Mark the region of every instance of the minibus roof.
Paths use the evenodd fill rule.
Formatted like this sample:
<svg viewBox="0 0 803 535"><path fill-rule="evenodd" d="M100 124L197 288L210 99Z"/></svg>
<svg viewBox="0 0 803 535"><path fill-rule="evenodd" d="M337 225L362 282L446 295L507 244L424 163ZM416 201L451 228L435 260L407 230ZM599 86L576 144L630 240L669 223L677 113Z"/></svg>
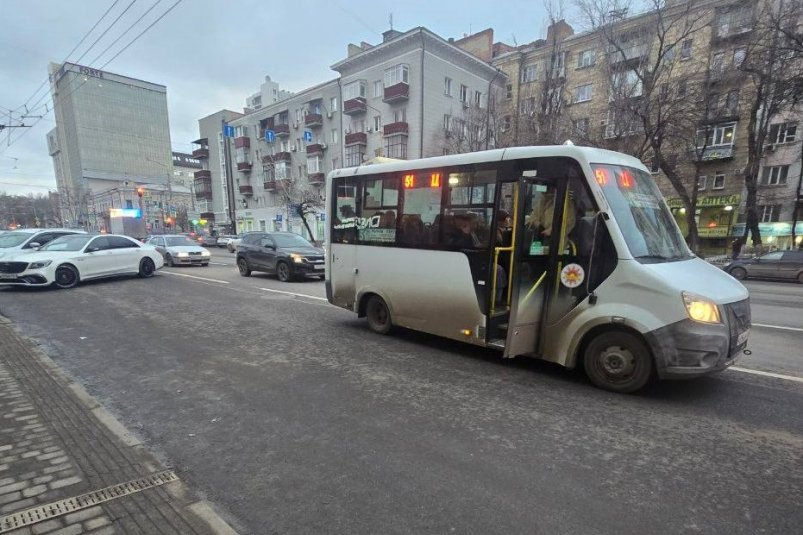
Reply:
<svg viewBox="0 0 803 535"><path fill-rule="evenodd" d="M542 157L570 157L582 162L601 163L634 167L647 170L641 161L631 156L610 150L588 147L582 147L570 145L543 146L512 147L508 148L411 160L404 160L345 168L341 168L330 172L329 177L353 176L452 166Z"/></svg>

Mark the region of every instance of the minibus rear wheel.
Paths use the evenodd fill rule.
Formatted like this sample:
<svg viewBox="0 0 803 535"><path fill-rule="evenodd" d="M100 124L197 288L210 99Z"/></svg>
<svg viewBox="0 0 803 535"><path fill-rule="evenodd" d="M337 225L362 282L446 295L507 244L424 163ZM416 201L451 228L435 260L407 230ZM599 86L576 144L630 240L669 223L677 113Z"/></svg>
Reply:
<svg viewBox="0 0 803 535"><path fill-rule="evenodd" d="M647 346L640 338L633 334L621 331L607 331L598 335L587 345L584 355L584 368L589 379L597 386L604 389L622 393L632 393L644 387L651 379L653 372L653 359Z"/></svg>
<svg viewBox="0 0 803 535"><path fill-rule="evenodd" d="M374 294L369 297L365 309L366 316L370 329L379 334L387 334L390 330L392 326L390 312L384 300L379 296Z"/></svg>

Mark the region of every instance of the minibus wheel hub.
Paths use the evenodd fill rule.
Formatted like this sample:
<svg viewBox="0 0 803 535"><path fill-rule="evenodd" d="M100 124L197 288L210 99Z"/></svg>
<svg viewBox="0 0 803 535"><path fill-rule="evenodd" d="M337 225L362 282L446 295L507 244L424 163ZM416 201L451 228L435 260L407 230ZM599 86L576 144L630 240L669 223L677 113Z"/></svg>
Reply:
<svg viewBox="0 0 803 535"><path fill-rule="evenodd" d="M628 376L633 373L635 366L635 360L631 352L623 347L613 346L604 350L600 356L600 360L605 373L612 376L623 377Z"/></svg>

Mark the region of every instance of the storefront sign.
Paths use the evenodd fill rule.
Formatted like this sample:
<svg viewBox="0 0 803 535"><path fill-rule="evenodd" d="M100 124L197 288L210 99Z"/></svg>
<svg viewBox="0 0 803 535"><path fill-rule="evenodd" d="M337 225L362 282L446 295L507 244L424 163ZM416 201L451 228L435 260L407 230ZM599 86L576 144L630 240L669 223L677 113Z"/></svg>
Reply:
<svg viewBox="0 0 803 535"><path fill-rule="evenodd" d="M718 226L716 227L706 227L698 228L698 236L701 238L722 238L727 237L728 233L728 226Z"/></svg>
<svg viewBox="0 0 803 535"><path fill-rule="evenodd" d="M773 223L759 223L759 231L762 237L777 236L791 236L792 232L792 222L775 222ZM739 223L732 226L731 236L744 236L745 223ZM796 227L795 235L803 235L803 221L798 221Z"/></svg>
<svg viewBox="0 0 803 535"><path fill-rule="evenodd" d="M698 197L696 207L700 208L722 206L738 206L741 201L740 195L736 194L732 195L710 196ZM682 208L683 204L680 198L671 198L666 201L668 206L671 208Z"/></svg>
<svg viewBox="0 0 803 535"><path fill-rule="evenodd" d="M79 70L81 74L101 78L103 78L103 71L83 66L79 66Z"/></svg>

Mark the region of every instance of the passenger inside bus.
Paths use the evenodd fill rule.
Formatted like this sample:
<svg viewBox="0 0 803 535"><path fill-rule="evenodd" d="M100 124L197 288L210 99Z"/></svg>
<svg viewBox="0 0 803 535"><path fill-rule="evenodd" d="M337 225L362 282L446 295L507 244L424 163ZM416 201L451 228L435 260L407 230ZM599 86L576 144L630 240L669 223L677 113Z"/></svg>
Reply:
<svg viewBox="0 0 803 535"><path fill-rule="evenodd" d="M460 249L472 249L480 246L481 242L475 231L475 217L471 213L454 214L454 223L455 227L451 234L449 242L451 246Z"/></svg>

